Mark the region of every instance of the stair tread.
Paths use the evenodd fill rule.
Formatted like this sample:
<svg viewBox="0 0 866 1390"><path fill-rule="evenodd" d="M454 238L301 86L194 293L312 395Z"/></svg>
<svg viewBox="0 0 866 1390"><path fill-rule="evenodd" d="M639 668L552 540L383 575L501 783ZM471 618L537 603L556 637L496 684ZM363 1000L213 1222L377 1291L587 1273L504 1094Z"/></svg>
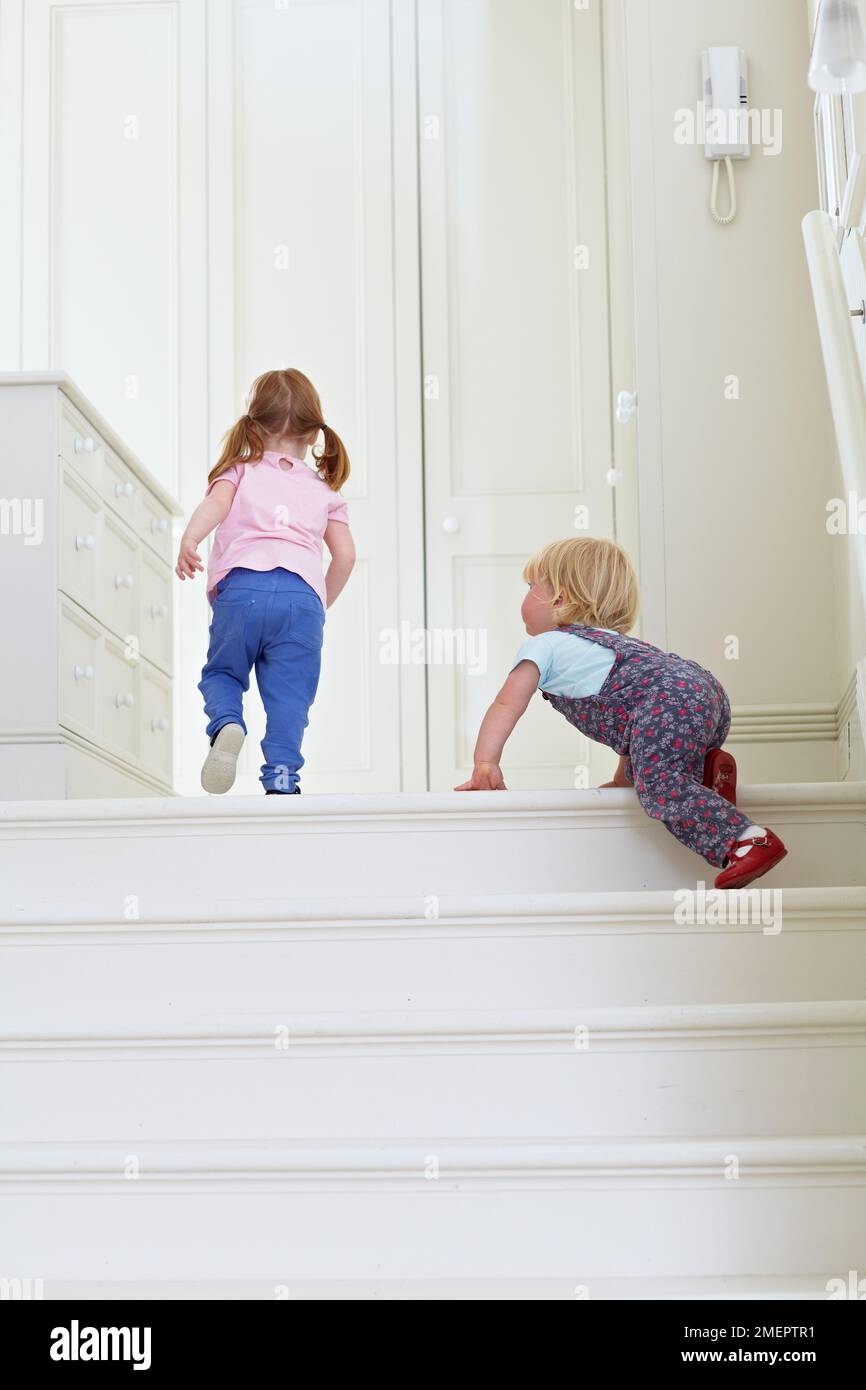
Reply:
<svg viewBox="0 0 866 1390"><path fill-rule="evenodd" d="M633 811L637 817L644 817L630 789L595 789L570 791L552 790L465 793L447 792L401 792L373 794L308 794L299 799L250 796L122 798L0 802L0 830L5 826L96 823L152 822L184 820L257 820L279 818L288 822L322 818L406 817L421 818L430 816L485 817L492 809L505 820L512 814L547 812L580 816ZM866 808L866 782L827 783L757 784L738 788L738 804L743 807L814 807Z"/></svg>
<svg viewBox="0 0 866 1390"><path fill-rule="evenodd" d="M532 925L590 918L670 919L682 889L620 889L562 893L439 895L435 918L426 919L419 911L419 895L370 896L356 892L341 895L262 897L253 893L236 898L222 896L210 899L198 893L149 893L140 917L125 922L115 894L101 898L97 890L78 900L63 891L60 896L31 896L26 904L5 905L0 901L0 927L47 921L57 924L126 925L131 931L163 924L247 923L251 924L344 921L445 925L467 919L480 923L486 919L524 921ZM814 912L866 917L866 886L793 887L778 889L785 915L798 917ZM738 898L746 900L760 890L769 895L774 891L772 884L722 894L705 884L707 903Z"/></svg>

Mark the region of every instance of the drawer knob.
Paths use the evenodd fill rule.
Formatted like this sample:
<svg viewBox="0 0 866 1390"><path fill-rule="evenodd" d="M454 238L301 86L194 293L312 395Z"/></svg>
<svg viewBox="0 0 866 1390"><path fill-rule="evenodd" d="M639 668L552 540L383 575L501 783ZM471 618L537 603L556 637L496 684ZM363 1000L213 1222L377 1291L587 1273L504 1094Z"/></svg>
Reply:
<svg viewBox="0 0 866 1390"><path fill-rule="evenodd" d="M130 693L117 693L115 696L115 704L117 708L124 707L130 708L134 706L134 696Z"/></svg>
<svg viewBox="0 0 866 1390"><path fill-rule="evenodd" d="M83 666L76 663L73 668L74 679L77 681L82 679L87 680L92 680L94 675L94 670L93 666L89 664Z"/></svg>
<svg viewBox="0 0 866 1390"><path fill-rule="evenodd" d="M164 732L168 730L169 725L168 721L164 716L159 718L153 718L151 721L151 728L153 732Z"/></svg>
<svg viewBox="0 0 866 1390"><path fill-rule="evenodd" d="M135 490L133 484L129 482L124 483L116 482L114 491L116 497L129 497L133 496Z"/></svg>
<svg viewBox="0 0 866 1390"><path fill-rule="evenodd" d="M152 604L150 609L151 617L154 619L165 619L168 615L168 605L164 604Z"/></svg>
<svg viewBox="0 0 866 1390"><path fill-rule="evenodd" d="M77 550L87 549L88 550L94 550L96 543L95 538L92 534L82 535L76 534L74 541L74 548Z"/></svg>
<svg viewBox="0 0 866 1390"><path fill-rule="evenodd" d="M168 530L168 523L166 519L162 518L152 518L150 528L152 533L156 533L165 534Z"/></svg>
<svg viewBox="0 0 866 1390"><path fill-rule="evenodd" d="M76 435L74 441L74 449L75 453L85 452L90 453L94 453L95 444L94 439L90 436L84 436Z"/></svg>
<svg viewBox="0 0 866 1390"><path fill-rule="evenodd" d="M115 576L115 585L116 589L124 588L131 589L134 587L134 576L131 574L122 575L117 573Z"/></svg>

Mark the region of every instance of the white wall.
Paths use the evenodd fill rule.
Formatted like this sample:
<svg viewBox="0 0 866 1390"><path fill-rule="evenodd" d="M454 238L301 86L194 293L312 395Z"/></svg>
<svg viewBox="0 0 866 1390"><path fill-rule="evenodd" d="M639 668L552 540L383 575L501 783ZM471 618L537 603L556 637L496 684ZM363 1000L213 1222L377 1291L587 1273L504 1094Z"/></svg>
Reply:
<svg viewBox="0 0 866 1390"><path fill-rule="evenodd" d="M627 0L637 285L641 479L653 505L644 515L642 568L664 573L663 598L648 615L648 635L712 667L725 682L735 706L760 706L750 719L760 741L742 743L737 750L746 775L784 780L836 775L833 741L807 737L840 699L834 545L825 532L825 503L835 490L834 445L801 235L801 218L818 203L810 91L806 83L810 41L805 13L793 24L790 0L679 0ZM749 54L752 106L781 111L783 144L777 157L754 150L748 163L736 167L740 214L730 227L715 226L708 211L711 174L702 148L674 142L675 113L700 99L700 50L711 45L739 45ZM797 716L807 736L788 741L792 705L807 705ZM726 378L739 379L739 399L726 399ZM739 659L726 660L727 638L739 639Z"/></svg>

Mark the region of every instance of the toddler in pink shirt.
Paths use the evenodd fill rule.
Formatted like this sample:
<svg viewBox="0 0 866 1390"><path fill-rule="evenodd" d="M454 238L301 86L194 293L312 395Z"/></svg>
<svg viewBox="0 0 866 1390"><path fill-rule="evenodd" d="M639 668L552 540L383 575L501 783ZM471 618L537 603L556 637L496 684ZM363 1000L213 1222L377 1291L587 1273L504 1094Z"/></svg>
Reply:
<svg viewBox="0 0 866 1390"><path fill-rule="evenodd" d="M208 571L207 591L213 610L208 654L199 687L204 697L210 747L202 772L202 787L213 793L227 792L234 783L238 757L247 731L241 706L253 666L267 717L261 780L267 793L298 793L302 738L318 684L325 612L345 586L356 559L345 502L337 494L349 475L349 458L341 439L323 420L321 402L311 382L298 370L268 371L252 385L248 411L228 433L221 457L209 477L208 493L192 515L181 542L176 571L182 581L204 569L197 547L216 527ZM325 443L312 468L303 460L321 432ZM323 542L332 557L326 576L323 572Z"/></svg>

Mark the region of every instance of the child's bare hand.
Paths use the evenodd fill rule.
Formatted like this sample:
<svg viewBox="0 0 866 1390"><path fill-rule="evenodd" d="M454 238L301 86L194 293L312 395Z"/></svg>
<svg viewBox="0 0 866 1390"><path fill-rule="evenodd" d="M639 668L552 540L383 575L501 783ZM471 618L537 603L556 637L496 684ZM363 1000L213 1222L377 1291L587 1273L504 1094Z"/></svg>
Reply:
<svg viewBox="0 0 866 1390"><path fill-rule="evenodd" d="M181 541L175 572L181 580L194 578L197 571L203 571L204 567L195 544L184 537Z"/></svg>
<svg viewBox="0 0 866 1390"><path fill-rule="evenodd" d="M607 783L601 784L599 789L616 788L633 789L633 782L630 776L630 764L627 757L621 756L614 774L613 780Z"/></svg>
<svg viewBox="0 0 866 1390"><path fill-rule="evenodd" d="M483 791L506 790L503 774L499 765L491 763L483 763L476 766L469 781L455 788L458 791Z"/></svg>
<svg viewBox="0 0 866 1390"><path fill-rule="evenodd" d="M633 784L624 774L617 772L613 780L604 784L600 784L599 789L614 788L633 789Z"/></svg>

